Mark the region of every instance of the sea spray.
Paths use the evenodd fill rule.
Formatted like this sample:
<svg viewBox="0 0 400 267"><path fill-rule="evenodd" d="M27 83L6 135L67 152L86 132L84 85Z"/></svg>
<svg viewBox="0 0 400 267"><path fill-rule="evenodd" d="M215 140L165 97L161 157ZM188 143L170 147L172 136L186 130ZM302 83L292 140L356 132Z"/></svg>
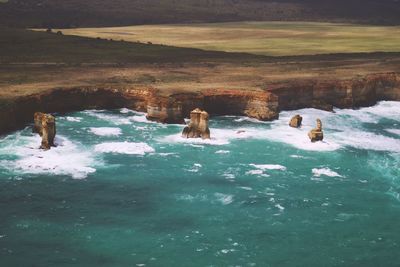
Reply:
<svg viewBox="0 0 400 267"><path fill-rule="evenodd" d="M39 150L38 136L32 134L30 128L15 132L0 139L0 188L2 219L0 225L1 258L4 262L16 255L25 255L20 258L23 266L42 261L44 254L47 262L95 266L100 264L124 266L133 265L160 266L175 265L178 259L182 266L224 265L263 266L269 262L279 265L289 256L299 265L309 266L316 258L324 258L326 265L392 265L400 260L398 256L400 209L400 183L399 122L397 102L381 102L377 106L355 110L337 110L333 113L311 109L281 112L279 121L262 122L238 116L210 117L211 140L188 140L180 137L183 125L165 125L146 121L145 114L126 109L76 112L58 116L58 146L48 152ZM325 142L310 143L306 133L314 126L316 117L324 122ZM304 119L301 129L293 129L288 126L289 118L300 113ZM292 252L294 247L303 249L300 254ZM366 264L365 255L371 255Z"/></svg>

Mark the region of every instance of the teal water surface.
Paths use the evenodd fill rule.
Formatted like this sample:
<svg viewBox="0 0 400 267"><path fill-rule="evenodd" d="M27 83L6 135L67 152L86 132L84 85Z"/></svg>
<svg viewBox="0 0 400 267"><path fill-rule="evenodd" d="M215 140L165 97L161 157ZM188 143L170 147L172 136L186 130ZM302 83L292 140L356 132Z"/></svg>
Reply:
<svg viewBox="0 0 400 267"><path fill-rule="evenodd" d="M45 152L39 150L40 138L32 133L30 127L0 138L0 266L357 266L400 266L400 102L382 102L373 107L356 110L337 110L333 113L309 109L281 113L280 119L273 122L260 122L242 117L212 117L210 122L212 141L189 140L180 138L181 125L166 125L148 122L143 114L124 109L107 111L86 111L57 115L58 147ZM326 138L324 142L311 144L306 134L315 124L316 118L322 118ZM300 129L292 129L287 125L290 117L300 113L304 118L304 126Z"/></svg>

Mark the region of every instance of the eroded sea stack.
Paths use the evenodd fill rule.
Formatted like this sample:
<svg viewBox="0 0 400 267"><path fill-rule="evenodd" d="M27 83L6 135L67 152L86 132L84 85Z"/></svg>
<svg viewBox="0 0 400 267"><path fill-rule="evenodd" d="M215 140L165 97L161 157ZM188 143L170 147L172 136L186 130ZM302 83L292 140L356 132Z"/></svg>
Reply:
<svg viewBox="0 0 400 267"><path fill-rule="evenodd" d="M386 100L391 101L400 101L400 74L392 72L382 73L370 74L350 79L309 79L305 80L297 79L270 84L266 84L264 90L231 89L206 89L194 92L186 91L167 94L162 90L156 88L139 86L111 88L94 86L84 86L52 88L47 90L42 89L37 93L17 95L11 97L5 96L0 96L0 134L4 134L10 131L18 129L31 122L33 114L39 110L46 112L65 112L88 109L112 109L125 107L134 110L148 113L147 118L150 120L165 123L183 123L184 119L194 108L198 107L214 115L227 115L246 116L264 121L268 121L278 119L280 111L316 107L331 111L333 106L340 108L353 108L373 105L378 101Z"/></svg>
<svg viewBox="0 0 400 267"><path fill-rule="evenodd" d="M182 133L182 137L187 138L195 138L210 139L210 132L208 124L209 124L209 114L205 111L199 110L201 109L196 108L195 110L191 111L190 116L190 121L189 125L185 127Z"/></svg>
<svg viewBox="0 0 400 267"><path fill-rule="evenodd" d="M308 134L309 137L312 143L313 142L322 141L324 137L323 134L322 127L322 123L320 119L317 119L317 124L316 128L312 129Z"/></svg>
<svg viewBox="0 0 400 267"><path fill-rule="evenodd" d="M300 128L302 124L302 120L303 118L299 115L294 115L296 116L292 117L289 123L289 126L295 128Z"/></svg>
<svg viewBox="0 0 400 267"><path fill-rule="evenodd" d="M34 115L34 123L33 132L38 133L42 138L40 149L48 150L53 146L55 146L54 141L56 133L56 128L55 117L49 114L42 113L37 111Z"/></svg>

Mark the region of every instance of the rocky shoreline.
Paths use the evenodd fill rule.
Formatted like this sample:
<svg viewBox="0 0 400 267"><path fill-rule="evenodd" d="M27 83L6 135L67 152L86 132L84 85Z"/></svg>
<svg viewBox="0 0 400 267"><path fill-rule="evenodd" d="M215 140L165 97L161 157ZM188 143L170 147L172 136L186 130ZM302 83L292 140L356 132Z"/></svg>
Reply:
<svg viewBox="0 0 400 267"><path fill-rule="evenodd" d="M109 109L126 107L138 111L146 112L149 120L165 123L183 123L193 109L198 108L205 110L211 115L241 115L265 121L277 119L280 111L304 108L314 108L326 110L331 110L335 107L344 108L355 108L374 105L377 101L386 100L400 101L400 73L389 72L385 73L371 74L347 80L325 80L313 79L295 80L268 85L258 90L234 89L209 89L196 92L188 92L165 94L160 90L152 87L146 88L100 88L91 86L68 88L55 88L39 93L14 97L0 98L0 135L15 130L31 122L35 112L59 113L90 109Z"/></svg>

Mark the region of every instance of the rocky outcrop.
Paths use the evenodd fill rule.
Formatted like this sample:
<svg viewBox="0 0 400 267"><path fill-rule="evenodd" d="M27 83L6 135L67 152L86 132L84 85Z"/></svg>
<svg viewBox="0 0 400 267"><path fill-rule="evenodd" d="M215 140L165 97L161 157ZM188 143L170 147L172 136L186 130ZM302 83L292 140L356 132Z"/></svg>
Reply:
<svg viewBox="0 0 400 267"><path fill-rule="evenodd" d="M273 120L279 118L278 101L278 97L269 92L263 91L248 91L244 89L242 90L209 90L203 91L204 99L204 108L210 112L210 114L225 115L239 115L246 116L260 120L265 121Z"/></svg>
<svg viewBox="0 0 400 267"><path fill-rule="evenodd" d="M13 130L17 129L31 122L35 112L39 110L46 113L78 111L88 109L108 109L124 107L129 107L130 102L126 99L120 91L106 88L102 89L85 87L77 88L65 88L55 89L35 94L3 98L0 98L0 133L4 133Z"/></svg>
<svg viewBox="0 0 400 267"><path fill-rule="evenodd" d="M210 132L208 124L209 124L209 117L208 113L197 108L190 113L190 121L189 125L185 127L182 133L182 137L187 138L195 138L210 139Z"/></svg>
<svg viewBox="0 0 400 267"><path fill-rule="evenodd" d="M182 123L184 118L189 117L190 111L198 107L208 111L212 115L237 115L246 116L266 121L279 118L278 107L278 100L276 96L268 92L262 91L230 90L220 90L207 90L197 93L187 93L173 94L169 96L159 96L155 95L150 98L147 107L147 119L165 123Z"/></svg>
<svg viewBox="0 0 400 267"><path fill-rule="evenodd" d="M400 101L400 75L395 73L386 73L369 75L349 80L332 80L328 81L314 80L295 80L273 85L268 85L265 90L256 90L236 89L232 90L222 89L204 90L196 93L188 92L168 94L153 88L100 88L94 87L62 88L54 89L35 94L0 98L0 134L19 128L30 122L33 115L37 110L49 113L56 112L65 112L89 109L109 109L126 107L146 113L149 120L167 123L183 123L193 109L198 108L206 110L212 115L235 115L246 116L265 121L277 119L281 110L289 110L312 107L332 111L333 106L341 108L353 108L372 105L381 100L395 100Z"/></svg>
<svg viewBox="0 0 400 267"><path fill-rule="evenodd" d="M309 137L312 143L313 142L322 141L324 137L322 127L322 123L320 119L317 119L317 124L316 128L312 129L308 134Z"/></svg>
<svg viewBox="0 0 400 267"><path fill-rule="evenodd" d="M393 100L400 101L400 75L395 73L384 73L380 74L372 74L348 80L297 80L296 81L277 84L268 87L267 91L272 93L278 96L279 110L292 110L311 107L328 111L332 111L333 107L344 108L354 108L373 105L382 100Z"/></svg>
<svg viewBox="0 0 400 267"><path fill-rule="evenodd" d="M45 114L40 112L36 112L35 114L34 112L34 124L32 130L33 133L39 133L37 134L42 135L42 123L43 117Z"/></svg>
<svg viewBox="0 0 400 267"><path fill-rule="evenodd" d="M184 123L184 117L182 111L182 102L178 101L172 97L165 97L161 96L159 97L155 96L148 100L147 107L147 119L150 120L159 122L164 123L177 123L179 124Z"/></svg>
<svg viewBox="0 0 400 267"><path fill-rule="evenodd" d="M289 123L289 126L295 128L299 128L301 127L303 118L299 115L294 115L296 116L292 117Z"/></svg>
<svg viewBox="0 0 400 267"><path fill-rule="evenodd" d="M54 142L56 134L56 126L55 117L49 114L42 113L37 111L34 115L34 122L33 131L39 134L42 138L40 149L48 150L53 146L55 146Z"/></svg>

